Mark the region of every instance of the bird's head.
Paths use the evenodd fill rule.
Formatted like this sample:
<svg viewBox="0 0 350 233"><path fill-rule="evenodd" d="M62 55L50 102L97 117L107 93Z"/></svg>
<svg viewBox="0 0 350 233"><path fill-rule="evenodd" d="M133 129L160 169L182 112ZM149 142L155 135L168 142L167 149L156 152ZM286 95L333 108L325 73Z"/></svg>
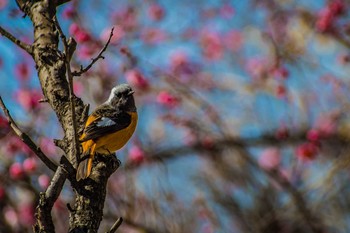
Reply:
<svg viewBox="0 0 350 233"><path fill-rule="evenodd" d="M125 111L131 111L135 112L136 108L134 99L133 94L134 92L131 87L127 84L122 84L115 86L111 91L111 93L107 101L107 103L116 108L118 108Z"/></svg>

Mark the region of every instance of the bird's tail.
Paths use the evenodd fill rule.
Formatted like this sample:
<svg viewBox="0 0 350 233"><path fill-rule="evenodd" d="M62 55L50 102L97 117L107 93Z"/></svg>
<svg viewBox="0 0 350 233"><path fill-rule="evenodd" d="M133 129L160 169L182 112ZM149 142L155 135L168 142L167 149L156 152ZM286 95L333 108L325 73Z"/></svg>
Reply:
<svg viewBox="0 0 350 233"><path fill-rule="evenodd" d="M86 179L90 175L92 168L93 160L95 152L96 143L94 141L90 140L87 141L82 143L83 149L82 162L81 160L78 166L76 176L77 181L81 180L82 179Z"/></svg>

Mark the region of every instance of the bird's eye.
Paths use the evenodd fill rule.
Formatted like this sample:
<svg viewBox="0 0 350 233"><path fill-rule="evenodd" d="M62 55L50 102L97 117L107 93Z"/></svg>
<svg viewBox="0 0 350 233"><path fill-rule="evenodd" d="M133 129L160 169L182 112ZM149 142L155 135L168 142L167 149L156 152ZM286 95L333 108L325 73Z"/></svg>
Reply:
<svg viewBox="0 0 350 233"><path fill-rule="evenodd" d="M119 99L122 95L120 92L116 94L116 95Z"/></svg>

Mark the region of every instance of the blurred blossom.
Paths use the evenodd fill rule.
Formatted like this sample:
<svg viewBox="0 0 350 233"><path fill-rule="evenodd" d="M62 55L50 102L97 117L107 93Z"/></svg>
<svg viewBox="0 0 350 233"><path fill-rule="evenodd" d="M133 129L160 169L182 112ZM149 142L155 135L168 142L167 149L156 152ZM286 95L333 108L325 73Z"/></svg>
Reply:
<svg viewBox="0 0 350 233"><path fill-rule="evenodd" d="M246 63L246 69L249 74L254 78L260 78L265 74L267 73L268 67L268 63L266 59L265 58L257 57L252 57L254 58L250 58Z"/></svg>
<svg viewBox="0 0 350 233"><path fill-rule="evenodd" d="M231 6L232 5L226 3L226 4L223 5L220 9L220 14L223 18L228 19L232 18L234 16L235 12L235 8Z"/></svg>
<svg viewBox="0 0 350 233"><path fill-rule="evenodd" d="M69 6L67 7L66 7L63 11L62 15L64 19L69 19L73 18L76 14L76 11L74 7L70 6Z"/></svg>
<svg viewBox="0 0 350 233"><path fill-rule="evenodd" d="M38 182L39 186L43 189L45 189L49 186L50 182L50 177L48 175L44 174L40 175L38 178Z"/></svg>
<svg viewBox="0 0 350 233"><path fill-rule="evenodd" d="M56 147L52 139L45 137L41 137L39 141L39 145L42 151L48 155L51 156L49 155L54 155L56 152Z"/></svg>
<svg viewBox="0 0 350 233"><path fill-rule="evenodd" d="M18 216L15 210L11 207L6 207L4 210L4 216L7 223L13 227L19 226L18 225Z"/></svg>
<svg viewBox="0 0 350 233"><path fill-rule="evenodd" d="M338 56L337 59L338 63L340 63L342 65L347 65L350 61L350 55L348 54L342 54Z"/></svg>
<svg viewBox="0 0 350 233"><path fill-rule="evenodd" d="M296 152L298 158L302 160L312 160L317 156L319 149L319 145L313 142L305 142L297 147Z"/></svg>
<svg viewBox="0 0 350 233"><path fill-rule="evenodd" d="M145 90L149 87L149 83L145 77L141 74L141 72L135 69L130 70L126 71L125 76L126 79L128 83L134 87L135 87L141 90Z"/></svg>
<svg viewBox="0 0 350 233"><path fill-rule="evenodd" d="M78 58L82 60L91 60L92 57L96 54L99 49L99 48L96 44L92 43L88 43L90 44L84 44L78 47L77 54Z"/></svg>
<svg viewBox="0 0 350 233"><path fill-rule="evenodd" d="M141 38L145 43L150 44L156 44L161 42L165 40L167 36L166 37L166 33L162 30L158 28L147 28L143 30L141 34Z"/></svg>
<svg viewBox="0 0 350 233"><path fill-rule="evenodd" d="M122 27L123 27L125 31L133 31L136 27L138 25L137 12L136 12L134 7L129 6L125 8L120 10L121 11L116 12L114 16L114 20L116 23L120 23Z"/></svg>
<svg viewBox="0 0 350 233"><path fill-rule="evenodd" d="M321 32L326 32L331 30L337 17L341 15L345 12L346 8L346 6L343 0L333 0L328 3L328 5L321 9L318 13L316 21L316 28Z"/></svg>
<svg viewBox="0 0 350 233"><path fill-rule="evenodd" d="M0 114L0 138L8 134L10 130L10 129L7 119Z"/></svg>
<svg viewBox="0 0 350 233"><path fill-rule="evenodd" d="M278 140L282 140L288 138L289 136L289 130L288 128L284 126L280 126L277 130L275 134L275 136Z"/></svg>
<svg viewBox="0 0 350 233"><path fill-rule="evenodd" d="M336 132L337 128L337 120L339 116L336 112L335 114L323 115L319 117L316 121L314 125L314 128L318 130L320 135L320 137L328 137L332 135Z"/></svg>
<svg viewBox="0 0 350 233"><path fill-rule="evenodd" d="M39 106L40 105L39 100L42 99L43 95L42 95L41 91L40 91L36 89L28 90L30 89L18 89L15 93L15 98L20 105L27 111L37 109Z"/></svg>
<svg viewBox="0 0 350 233"><path fill-rule="evenodd" d="M276 67L276 68L272 70L272 75L277 79L282 80L288 78L289 74L289 72L286 68L282 66L283 67Z"/></svg>
<svg viewBox="0 0 350 233"><path fill-rule="evenodd" d="M6 146L6 151L9 155L13 156L17 153L19 152L23 152L27 154L33 153L32 152L31 150L19 137L15 136L11 136L8 140Z"/></svg>
<svg viewBox="0 0 350 233"><path fill-rule="evenodd" d="M30 173L34 172L37 168L37 161L33 158L30 157L30 158L25 159L23 163L23 168L26 173Z"/></svg>
<svg viewBox="0 0 350 233"><path fill-rule="evenodd" d="M224 43L226 47L227 48L233 52L237 52L241 48L243 44L243 40L242 33L239 31L236 30L232 30L225 34L224 39Z"/></svg>
<svg viewBox="0 0 350 233"><path fill-rule="evenodd" d="M11 178L15 180L22 179L24 176L24 172L22 164L18 162L16 162L12 164L9 169L9 174Z"/></svg>
<svg viewBox="0 0 350 233"><path fill-rule="evenodd" d="M128 155L128 159L133 163L138 163L142 162L145 158L145 154L143 150L138 146L137 145L133 145L130 149Z"/></svg>
<svg viewBox="0 0 350 233"><path fill-rule="evenodd" d="M275 169L280 165L281 157L281 153L279 149L275 147L271 147L266 149L261 153L258 161L260 166L265 169Z"/></svg>
<svg viewBox="0 0 350 233"><path fill-rule="evenodd" d="M113 35L110 42L112 44L117 44L122 40L126 33L125 32L123 28L119 25L116 25L114 26ZM110 36L111 30L111 28L107 28L103 30L100 36L100 37L103 42L107 42Z"/></svg>
<svg viewBox="0 0 350 233"><path fill-rule="evenodd" d="M27 81L29 79L31 71L30 73L30 70L29 65L27 63L23 62L24 63L20 63L15 66L15 75L18 80L22 82Z"/></svg>
<svg viewBox="0 0 350 233"><path fill-rule="evenodd" d="M80 96L83 92L84 88L82 83L78 81L74 81L76 82L73 82L73 91L75 95Z"/></svg>
<svg viewBox="0 0 350 233"><path fill-rule="evenodd" d="M220 36L218 32L208 30L204 30L201 34L200 40L200 44L202 49L202 52L205 57L206 58L210 60L218 60L222 58L223 54L223 45L221 39L221 34Z"/></svg>
<svg viewBox="0 0 350 233"><path fill-rule="evenodd" d="M149 6L148 10L148 14L151 19L155 21L159 21L159 20L163 19L164 15L164 8L159 5L160 4L153 3Z"/></svg>
<svg viewBox="0 0 350 233"><path fill-rule="evenodd" d="M8 3L8 0L0 0L0 10L6 7Z"/></svg>
<svg viewBox="0 0 350 233"><path fill-rule="evenodd" d="M310 129L307 133L307 139L310 141L314 142L318 142L320 139L320 134L319 130L315 129Z"/></svg>
<svg viewBox="0 0 350 233"><path fill-rule="evenodd" d="M76 23L72 23L69 28L69 32L75 39L78 43L81 43L86 42L91 40L91 37L87 30L86 30L82 28L77 24Z"/></svg>
<svg viewBox="0 0 350 233"><path fill-rule="evenodd" d="M171 107L169 108L175 107L179 104L179 100L174 96L169 93L170 92L165 91L161 91L158 95L157 98L157 102L167 107Z"/></svg>
<svg viewBox="0 0 350 233"><path fill-rule="evenodd" d="M285 86L283 85L278 85L276 89L276 95L278 98L282 98L281 99L286 97L287 95L287 90Z"/></svg>
<svg viewBox="0 0 350 233"><path fill-rule="evenodd" d="M20 223L25 226L31 226L33 225L35 221L34 216L34 208L32 204L31 203L27 203L19 206L19 212L18 210L19 219Z"/></svg>

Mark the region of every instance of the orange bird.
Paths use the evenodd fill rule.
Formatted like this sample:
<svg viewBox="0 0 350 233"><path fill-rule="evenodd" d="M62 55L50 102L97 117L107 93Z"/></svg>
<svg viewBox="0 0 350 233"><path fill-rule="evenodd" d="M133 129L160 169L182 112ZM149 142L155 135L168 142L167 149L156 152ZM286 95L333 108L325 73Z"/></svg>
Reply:
<svg viewBox="0 0 350 233"><path fill-rule="evenodd" d="M95 109L88 117L82 136L79 138L83 149L83 155L77 169L76 180L86 179L90 175L92 168L95 153L108 155L118 150L124 146L134 133L137 123L138 117L133 94L134 92L128 84L120 84L112 89L109 97L107 101Z"/></svg>

